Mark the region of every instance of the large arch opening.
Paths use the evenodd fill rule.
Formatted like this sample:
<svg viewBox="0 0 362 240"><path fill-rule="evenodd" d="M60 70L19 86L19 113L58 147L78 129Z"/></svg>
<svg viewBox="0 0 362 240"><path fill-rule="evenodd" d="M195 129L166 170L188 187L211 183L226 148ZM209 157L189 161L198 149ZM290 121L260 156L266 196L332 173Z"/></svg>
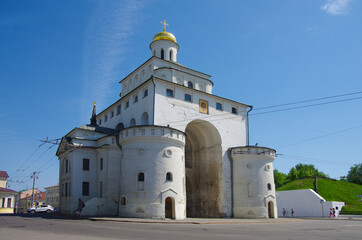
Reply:
<svg viewBox="0 0 362 240"><path fill-rule="evenodd" d="M187 125L185 132L187 136L185 149L186 181L187 213L187 217L224 217L223 202L222 159L221 137L217 129L209 122L201 120L194 120Z"/></svg>

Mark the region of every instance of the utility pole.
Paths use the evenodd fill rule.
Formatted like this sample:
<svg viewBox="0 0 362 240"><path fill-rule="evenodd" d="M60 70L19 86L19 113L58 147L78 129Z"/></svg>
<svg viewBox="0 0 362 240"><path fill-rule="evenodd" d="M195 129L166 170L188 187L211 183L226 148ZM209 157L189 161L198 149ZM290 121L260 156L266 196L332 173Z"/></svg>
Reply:
<svg viewBox="0 0 362 240"><path fill-rule="evenodd" d="M34 201L34 190L35 182L35 178L39 178L35 175L38 173L34 172L33 171L33 175L30 177L33 178L33 183L32 194L31 209L34 205L33 206Z"/></svg>

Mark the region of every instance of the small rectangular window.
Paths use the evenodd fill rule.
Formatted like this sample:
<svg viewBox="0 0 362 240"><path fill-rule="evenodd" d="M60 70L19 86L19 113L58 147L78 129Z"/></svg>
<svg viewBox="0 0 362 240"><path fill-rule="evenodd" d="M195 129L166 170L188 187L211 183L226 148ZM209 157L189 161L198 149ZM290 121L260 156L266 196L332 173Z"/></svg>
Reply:
<svg viewBox="0 0 362 240"><path fill-rule="evenodd" d="M222 104L220 103L216 103L216 109L218 110L222 110Z"/></svg>
<svg viewBox="0 0 362 240"><path fill-rule="evenodd" d="M102 125L102 119L99 120L99 125Z"/></svg>
<svg viewBox="0 0 362 240"><path fill-rule="evenodd" d="M100 161L100 170L103 170L103 158L101 158Z"/></svg>
<svg viewBox="0 0 362 240"><path fill-rule="evenodd" d="M145 89L143 93L143 98L148 96L148 89Z"/></svg>
<svg viewBox="0 0 362 240"><path fill-rule="evenodd" d="M89 159L84 158L83 161L83 170L89 171Z"/></svg>
<svg viewBox="0 0 362 240"><path fill-rule="evenodd" d="M189 94L185 94L184 99L186 101L191 102L192 100L191 95Z"/></svg>
<svg viewBox="0 0 362 240"><path fill-rule="evenodd" d="M107 122L108 118L108 115L105 115L104 118L104 122Z"/></svg>
<svg viewBox="0 0 362 240"><path fill-rule="evenodd" d="M138 101L138 95L134 96L134 103L137 103Z"/></svg>
<svg viewBox="0 0 362 240"><path fill-rule="evenodd" d="M232 112L233 114L237 114L237 109L234 107L232 107Z"/></svg>
<svg viewBox="0 0 362 240"><path fill-rule="evenodd" d="M119 115L121 112L121 105L119 105L117 106L117 110L116 114Z"/></svg>
<svg viewBox="0 0 362 240"><path fill-rule="evenodd" d="M85 196L89 196L89 182L83 182L82 185L82 195Z"/></svg>
<svg viewBox="0 0 362 240"><path fill-rule="evenodd" d="M111 111L110 119L111 118L115 117L114 116L114 111Z"/></svg>
<svg viewBox="0 0 362 240"><path fill-rule="evenodd" d="M173 90L169 89L167 89L166 92L166 96L170 97L174 97L174 94Z"/></svg>
<svg viewBox="0 0 362 240"><path fill-rule="evenodd" d="M129 101L127 101L125 106L126 110L129 106Z"/></svg>

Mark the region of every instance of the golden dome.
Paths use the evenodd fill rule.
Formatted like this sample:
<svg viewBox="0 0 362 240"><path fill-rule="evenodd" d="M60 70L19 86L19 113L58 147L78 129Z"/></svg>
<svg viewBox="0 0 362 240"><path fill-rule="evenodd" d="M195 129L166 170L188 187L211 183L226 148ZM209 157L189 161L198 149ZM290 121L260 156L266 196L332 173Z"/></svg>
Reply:
<svg viewBox="0 0 362 240"><path fill-rule="evenodd" d="M177 43L175 36L171 33L165 31L157 33L153 38L153 41L152 42L159 40L167 40L171 41L175 43Z"/></svg>

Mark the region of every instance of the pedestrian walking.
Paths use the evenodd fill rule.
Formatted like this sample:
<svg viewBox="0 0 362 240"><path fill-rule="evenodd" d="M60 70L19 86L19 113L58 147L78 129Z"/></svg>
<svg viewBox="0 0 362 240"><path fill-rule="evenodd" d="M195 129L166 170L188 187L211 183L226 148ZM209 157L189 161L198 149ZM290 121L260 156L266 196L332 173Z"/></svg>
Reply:
<svg viewBox="0 0 362 240"><path fill-rule="evenodd" d="M294 217L294 211L292 207L291 212L291 217Z"/></svg>
<svg viewBox="0 0 362 240"><path fill-rule="evenodd" d="M76 213L77 211L78 217L81 217L82 210L85 206L84 202L80 199L82 198L79 198L78 201L78 207Z"/></svg>
<svg viewBox="0 0 362 240"><path fill-rule="evenodd" d="M286 211L284 207L282 211L283 217L285 217L286 213Z"/></svg>
<svg viewBox="0 0 362 240"><path fill-rule="evenodd" d="M330 212L329 217L330 219L332 217L333 219L333 212L332 208L330 208Z"/></svg>
<svg viewBox="0 0 362 240"><path fill-rule="evenodd" d="M335 219L336 215L335 216L336 211L335 208L333 208L333 216Z"/></svg>

